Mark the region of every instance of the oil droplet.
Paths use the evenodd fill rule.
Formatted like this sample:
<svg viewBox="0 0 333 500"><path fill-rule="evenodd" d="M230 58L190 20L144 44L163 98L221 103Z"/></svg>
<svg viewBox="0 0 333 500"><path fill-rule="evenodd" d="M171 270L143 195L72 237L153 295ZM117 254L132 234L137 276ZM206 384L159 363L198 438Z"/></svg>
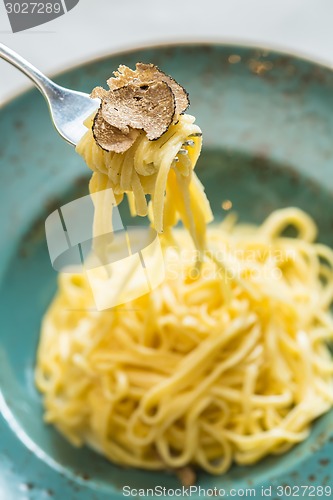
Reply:
<svg viewBox="0 0 333 500"><path fill-rule="evenodd" d="M231 200L224 200L222 204L222 209L228 211L226 210L230 210L232 208L232 204Z"/></svg>
<svg viewBox="0 0 333 500"><path fill-rule="evenodd" d="M228 56L228 62L232 64L236 64L240 62L241 60L241 56L235 54Z"/></svg>

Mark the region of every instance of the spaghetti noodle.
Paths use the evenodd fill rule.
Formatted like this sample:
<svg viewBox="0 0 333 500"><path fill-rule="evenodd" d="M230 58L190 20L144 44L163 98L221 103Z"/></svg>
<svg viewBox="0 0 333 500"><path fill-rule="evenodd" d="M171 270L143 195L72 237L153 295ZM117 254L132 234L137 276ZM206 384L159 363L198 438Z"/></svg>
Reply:
<svg viewBox="0 0 333 500"><path fill-rule="evenodd" d="M118 464L154 470L196 465L212 474L223 474L234 462L244 465L252 464L268 454L281 454L308 436L312 421L333 407L333 362L327 343L333 338L333 321L330 309L333 299L333 251L316 241L317 227L308 215L295 207L274 212L258 227L236 224L234 215L230 214L220 225L211 225L205 241L205 225L211 218L210 208L199 181L193 171L201 146L200 131L191 116L181 115L157 141L149 141L142 130L125 153L105 151L97 145L90 128L78 148L93 172L90 188L92 192L112 187L118 204L127 193L133 214L146 215L149 210L145 195L151 195L151 219L156 231L171 235L171 227L181 218L201 255L201 268L193 266L198 257L187 232L175 229L172 233L177 246L170 245L171 238L162 237L166 274L165 282L153 291L104 313L95 312L93 297L85 276L81 274L60 274L58 292L43 320L36 370L36 384L44 396L46 422L51 423L76 447L87 443ZM103 211L111 208L103 205L96 209L96 224L104 223ZM284 230L291 225L296 231L297 237L286 237ZM179 151L188 140L193 141L184 158Z"/></svg>

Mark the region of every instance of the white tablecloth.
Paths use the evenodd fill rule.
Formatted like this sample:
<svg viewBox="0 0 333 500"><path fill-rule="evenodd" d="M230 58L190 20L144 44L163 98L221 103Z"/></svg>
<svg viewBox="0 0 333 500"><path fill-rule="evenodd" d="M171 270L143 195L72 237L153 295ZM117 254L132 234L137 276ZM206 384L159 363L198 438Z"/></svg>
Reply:
<svg viewBox="0 0 333 500"><path fill-rule="evenodd" d="M46 73L50 74L99 55L103 55L119 49L166 41L209 40L244 42L256 45L273 47L300 53L333 64L333 0L199 0L188 1L176 0L81 0L73 10L49 23L21 33L12 34L3 1L0 0L0 41L16 50ZM27 78L0 59L0 105L9 97L29 85Z"/></svg>

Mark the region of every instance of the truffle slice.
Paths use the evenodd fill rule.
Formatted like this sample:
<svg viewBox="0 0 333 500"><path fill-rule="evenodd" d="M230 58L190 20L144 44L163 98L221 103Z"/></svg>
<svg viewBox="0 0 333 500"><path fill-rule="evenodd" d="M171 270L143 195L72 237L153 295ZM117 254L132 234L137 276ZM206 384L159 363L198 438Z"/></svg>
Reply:
<svg viewBox="0 0 333 500"><path fill-rule="evenodd" d="M109 92L102 87L98 86L93 89L90 95L91 99L98 98L102 100L106 99L109 93Z"/></svg>
<svg viewBox="0 0 333 500"><path fill-rule="evenodd" d="M160 81L167 83L174 95L175 101L175 114L180 114L184 113L190 104L188 95L184 88L180 85L171 77L162 72L158 67L153 64L145 64L140 62L136 64L136 70L132 70L126 66L123 65L119 66L118 71L114 72L115 77L110 78L107 82L111 91L129 84L139 85L144 84L150 85Z"/></svg>
<svg viewBox="0 0 333 500"><path fill-rule="evenodd" d="M148 140L155 140L165 133L172 122L175 111L175 101L173 93L168 84L162 81L147 85L142 85L138 86L131 84L115 89L108 93L107 99L103 100L101 107L101 114L104 120L111 126L115 127L125 134L128 134L132 128L137 129L142 129L146 132Z"/></svg>
<svg viewBox="0 0 333 500"><path fill-rule="evenodd" d="M128 150L132 146L136 139L139 134L138 130L129 129L128 133L125 134L117 128L113 126L106 122L102 116L101 107L96 114L93 123L92 130L94 138L97 144L103 149L107 151L112 151L118 153L122 153Z"/></svg>

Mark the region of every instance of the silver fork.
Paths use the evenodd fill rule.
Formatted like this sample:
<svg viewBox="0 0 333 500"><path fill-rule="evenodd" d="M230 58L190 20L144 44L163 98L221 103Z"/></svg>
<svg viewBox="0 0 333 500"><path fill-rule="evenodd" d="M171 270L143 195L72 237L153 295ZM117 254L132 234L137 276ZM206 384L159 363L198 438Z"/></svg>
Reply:
<svg viewBox="0 0 333 500"><path fill-rule="evenodd" d="M83 125L83 121L98 108L100 102L99 99L91 99L88 94L65 88L56 84L14 51L0 43L0 57L8 62L17 68L32 80L47 101L54 126L63 139L75 146L80 140L87 130Z"/></svg>

